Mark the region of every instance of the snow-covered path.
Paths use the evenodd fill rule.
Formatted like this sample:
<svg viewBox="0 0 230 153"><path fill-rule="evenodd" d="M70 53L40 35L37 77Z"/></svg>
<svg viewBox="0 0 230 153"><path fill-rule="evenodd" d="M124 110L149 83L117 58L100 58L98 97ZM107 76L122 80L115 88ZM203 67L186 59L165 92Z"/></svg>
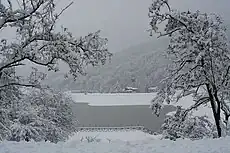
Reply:
<svg viewBox="0 0 230 153"><path fill-rule="evenodd" d="M0 143L0 153L230 153L230 137L226 138L211 140L203 140L197 141L183 140L179 140L175 142L168 140L156 140L149 138L144 140L134 141L112 141L111 143L105 142L97 142L91 143L76 141L71 141L66 143L52 144L43 142L39 143L35 143L31 142L27 143L23 142L18 143L14 142L6 142Z"/></svg>

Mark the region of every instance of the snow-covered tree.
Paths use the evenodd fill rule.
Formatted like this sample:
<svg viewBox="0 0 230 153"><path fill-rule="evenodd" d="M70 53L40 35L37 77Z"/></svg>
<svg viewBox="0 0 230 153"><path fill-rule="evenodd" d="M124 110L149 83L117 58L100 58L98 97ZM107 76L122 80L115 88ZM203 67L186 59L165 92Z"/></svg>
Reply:
<svg viewBox="0 0 230 153"><path fill-rule="evenodd" d="M190 114L188 114L185 118L183 117L184 113L185 110L181 109L181 107L179 107L176 112L176 113L172 115L167 117L161 127L160 132L161 132L163 137L161 138L175 140L179 138L185 138L194 140L206 138L212 138L217 137L217 132L216 134L215 126L208 120L206 116L200 116L202 117L195 116L195 117Z"/></svg>
<svg viewBox="0 0 230 153"><path fill-rule="evenodd" d="M166 36L171 40L166 54L168 59L172 60L172 64L168 66L168 76L163 79L158 87L158 93L152 102L152 108L157 115L165 102L169 103L174 100L178 100L182 97L192 95L195 103L187 110L191 110L200 106L201 105L210 103L219 137L221 137L221 115L221 109L225 114L225 120L228 120L230 110L226 103L229 98L230 76L230 56L229 43L226 34L226 29L220 16L213 14L202 13L199 11L194 12L188 11L181 11L171 8L171 7L167 0L155 0L149 9L149 16L151 20L150 24L151 28L151 33L156 32L161 37Z"/></svg>
<svg viewBox="0 0 230 153"><path fill-rule="evenodd" d="M0 31L11 31L11 34L16 34L10 39L1 37L0 40L0 118L0 133L3 137L8 134L9 129L11 128L15 129L13 133L17 133L17 124L21 124L26 126L24 132L31 130L34 125L28 125L29 123L36 124L36 125L42 123L38 120L35 120L38 115L31 113L37 110L33 107L31 108L23 106L20 110L24 110L24 114L19 114L22 116L18 116L16 108L19 108L24 93L21 90L22 87L33 87L40 88L41 86L40 82L45 78L46 74L38 71L40 69L33 68L31 72L28 76L20 76L17 72L18 68L23 68L27 63L47 68L50 71L58 72L58 63L61 61L65 63L69 66L69 74L75 78L80 74L85 74L84 67L87 65L91 65L95 66L100 64L104 64L111 55L107 49L107 39L100 37L100 32L90 33L88 35L80 37L76 37L64 27L59 28L55 25L60 18L62 13L71 6L73 2L69 3L63 9L59 10L56 9L55 0L19 0L15 1L11 0L0 0ZM56 126L50 125L49 129L55 129ZM34 134L39 134L39 131L30 131ZM62 131L57 128L55 132ZM65 116L69 114L61 114ZM65 109L64 104L62 109ZM55 122L55 125L60 124ZM8 111L12 109L14 111Z"/></svg>
<svg viewBox="0 0 230 153"><path fill-rule="evenodd" d="M65 94L59 91L55 91L50 89L44 89L40 90L35 88L34 90L30 91L24 96L18 104L17 108L12 108L11 111L15 112L15 116L11 120L10 131L10 135L8 136L8 140L17 141L24 140L28 141L32 140L36 141L47 140L55 143L59 141L62 141L66 139L72 134L76 131L77 125L77 121L74 116L72 112L71 106L73 102L72 99Z"/></svg>
<svg viewBox="0 0 230 153"><path fill-rule="evenodd" d="M23 66L23 61L28 60L34 64L47 67L49 70L58 71L58 61L61 60L67 64L70 69L69 73L75 77L77 77L79 73L84 74L84 66L89 64L96 65L100 63L104 64L107 58L111 55L108 51L106 45L108 39L99 37L99 32L91 33L86 36L77 38L73 36L71 32L69 32L67 28L62 27L62 31L57 31L55 30L57 19L58 21L61 15L72 3L66 6L63 10L57 11L55 9L55 0L19 0L15 7L11 1L12 0L7 0L6 3L0 3L0 29L4 30L11 27L14 32L15 29L15 35L16 41L12 41L2 38L1 40L0 49L1 61L0 65L1 79L3 76L5 71L11 71L10 76L12 80L4 83L2 82L1 88L2 87L14 85L31 86L36 86L39 79L43 79L45 77L37 73L33 72L30 77L26 80L14 75L13 76L15 67Z"/></svg>

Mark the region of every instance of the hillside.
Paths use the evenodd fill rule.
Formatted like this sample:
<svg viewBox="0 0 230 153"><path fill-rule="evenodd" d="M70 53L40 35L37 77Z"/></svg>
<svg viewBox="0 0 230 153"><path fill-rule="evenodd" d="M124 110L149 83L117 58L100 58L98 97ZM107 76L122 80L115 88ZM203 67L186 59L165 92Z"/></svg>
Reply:
<svg viewBox="0 0 230 153"><path fill-rule="evenodd" d="M79 76L75 82L72 78L64 79L65 70L68 69L62 65L61 71L57 73L50 73L46 82L50 85L55 88L78 90L92 92L121 92L125 87L129 86L139 88L141 92L145 92L147 87L151 87L157 85L157 84L164 73L164 68L167 62L163 55L163 51L167 48L168 42L166 38L159 39L154 39L151 41L132 46L120 52L115 53L112 58L110 62L103 66L98 67L94 68L90 67L86 69L87 75L85 76ZM230 39L230 32L228 27L227 34ZM228 23L227 26L230 27Z"/></svg>
<svg viewBox="0 0 230 153"><path fill-rule="evenodd" d="M79 76L75 82L72 78L64 79L64 70L58 73L50 74L47 82L52 86L56 88L69 89L98 92L121 92L125 87L130 86L135 87L140 89L140 92L145 92L147 86L148 87L155 86L160 77L164 74L164 69L165 63L167 63L162 54L164 49L166 49L167 45L167 39L160 39L156 41L152 41L129 47L125 50L114 54L110 62L103 66L92 68L88 67L86 76Z"/></svg>

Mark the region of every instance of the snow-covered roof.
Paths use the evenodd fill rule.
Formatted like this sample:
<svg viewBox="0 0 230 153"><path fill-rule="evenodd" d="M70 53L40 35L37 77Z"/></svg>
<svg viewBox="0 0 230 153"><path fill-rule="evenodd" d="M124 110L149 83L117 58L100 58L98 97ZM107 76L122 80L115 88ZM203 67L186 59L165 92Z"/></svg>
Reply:
<svg viewBox="0 0 230 153"><path fill-rule="evenodd" d="M138 88L131 87L127 87L124 89L129 90L138 90Z"/></svg>

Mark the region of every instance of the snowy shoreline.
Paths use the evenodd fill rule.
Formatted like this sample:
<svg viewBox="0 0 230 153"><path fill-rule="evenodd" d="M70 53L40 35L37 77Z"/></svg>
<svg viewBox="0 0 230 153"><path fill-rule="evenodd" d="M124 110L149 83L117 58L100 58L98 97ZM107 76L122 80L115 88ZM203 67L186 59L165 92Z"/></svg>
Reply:
<svg viewBox="0 0 230 153"><path fill-rule="evenodd" d="M65 93L70 95L76 103L83 104L87 104L90 106L139 106L137 105L146 106L150 106L151 101L156 95L156 93L90 93L86 94L82 93L72 93L69 91ZM174 106L174 107L178 106L182 106L182 108L188 108L194 103L191 96L181 98L177 103L171 103L170 106ZM207 106L201 106L199 110L195 111L194 110L194 115L199 116L204 116L202 115L208 116L212 121L213 119L212 112L209 105ZM175 111L171 112L170 112L166 115L172 115ZM164 104L167 105L169 104Z"/></svg>

